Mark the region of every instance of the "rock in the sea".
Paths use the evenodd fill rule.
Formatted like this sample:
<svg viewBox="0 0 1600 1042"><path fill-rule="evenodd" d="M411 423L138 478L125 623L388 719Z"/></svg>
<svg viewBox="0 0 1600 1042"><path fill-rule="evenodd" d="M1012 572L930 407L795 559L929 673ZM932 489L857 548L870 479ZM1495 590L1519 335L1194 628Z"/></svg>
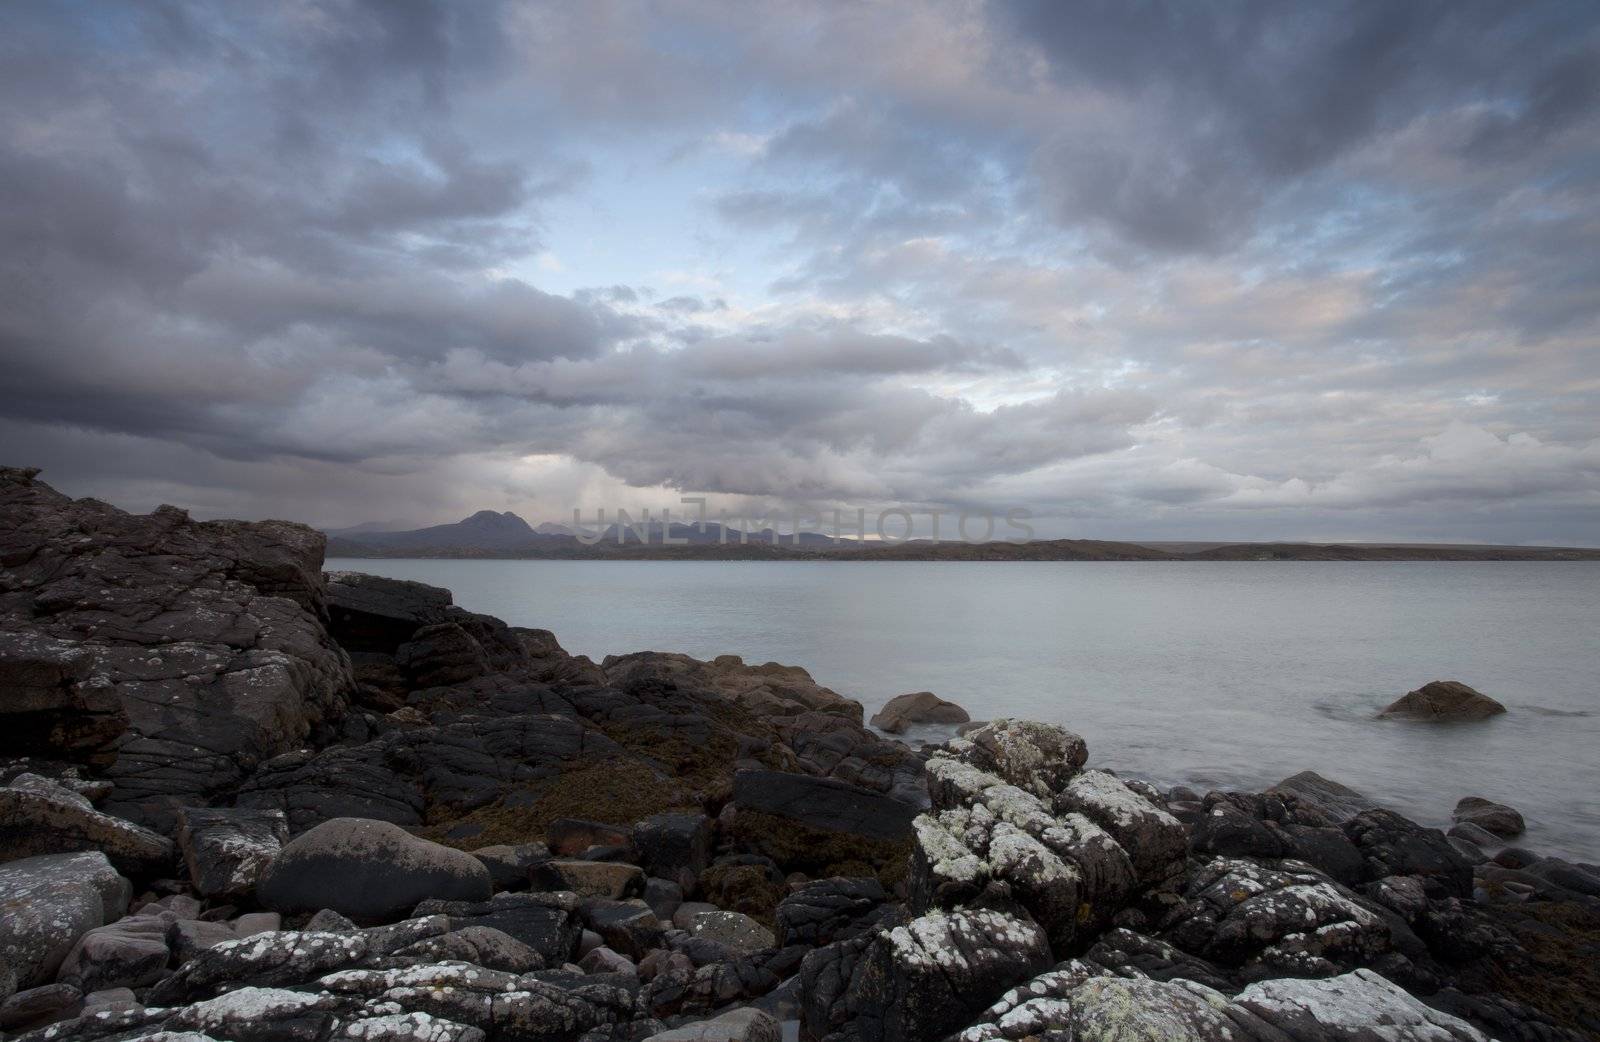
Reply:
<svg viewBox="0 0 1600 1042"><path fill-rule="evenodd" d="M60 964L83 934L121 916L126 909L131 890L129 882L118 874L103 854L97 851L39 856L0 864L0 961L11 965L20 988L30 988L52 980Z"/></svg>
<svg viewBox="0 0 1600 1042"><path fill-rule="evenodd" d="M1460 800L1453 811L1452 821L1462 824L1470 824L1503 839L1516 837L1525 831L1526 826L1523 816L1513 808L1477 796L1468 796Z"/></svg>
<svg viewBox="0 0 1600 1042"><path fill-rule="evenodd" d="M1506 708L1495 700L1458 681L1433 681L1405 695L1384 709L1378 716L1429 721L1478 721L1506 712Z"/></svg>
<svg viewBox="0 0 1600 1042"><path fill-rule="evenodd" d="M415 837L392 823L351 818L336 818L319 825L286 844L261 877L257 893L263 905L279 912L308 912L329 908L360 922L386 922L400 918L425 899L484 901L493 894L489 872L480 861L469 854Z"/></svg>
<svg viewBox="0 0 1600 1042"><path fill-rule="evenodd" d="M178 843L195 889L202 897L236 899L252 896L262 873L288 839L287 817L279 810L241 808L184 808L179 815Z"/></svg>
<svg viewBox="0 0 1600 1042"><path fill-rule="evenodd" d="M930 692L925 691L899 695L892 698L869 721L871 725L891 734L903 734L910 725L920 723L943 724L959 724L969 722L971 718L965 709Z"/></svg>
<svg viewBox="0 0 1600 1042"><path fill-rule="evenodd" d="M0 861L50 854L97 850L103 852L120 871L137 877L168 873L175 859L175 847L169 839L132 822L95 810L85 799L70 790L46 783L35 787L0 787Z"/></svg>
<svg viewBox="0 0 1600 1042"><path fill-rule="evenodd" d="M758 1009L747 1007L733 1010L713 1018L688 1024L649 1036L644 1042L780 1042L782 1036L780 1026L770 1014Z"/></svg>

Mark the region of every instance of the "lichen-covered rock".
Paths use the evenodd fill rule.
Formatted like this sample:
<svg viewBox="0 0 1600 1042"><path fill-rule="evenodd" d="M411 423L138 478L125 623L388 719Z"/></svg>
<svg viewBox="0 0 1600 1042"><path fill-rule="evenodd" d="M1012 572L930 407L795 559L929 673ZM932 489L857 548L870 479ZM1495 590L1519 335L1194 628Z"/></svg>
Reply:
<svg viewBox="0 0 1600 1042"><path fill-rule="evenodd" d="M396 952L397 956L431 962L462 961L489 969L518 974L531 972L545 968L544 959L533 948L500 930L488 926L476 925L423 939Z"/></svg>
<svg viewBox="0 0 1600 1042"><path fill-rule="evenodd" d="M196 891L203 897L233 899L252 897L263 872L288 839L287 817L280 811L240 808L184 808L179 813L178 844Z"/></svg>
<svg viewBox="0 0 1600 1042"><path fill-rule="evenodd" d="M493 889L487 868L469 854L415 837L392 823L339 817L323 823L286 844L261 877L257 894L264 905L279 912L309 912L328 907L358 922L383 922L401 918L426 898L473 901L489 899Z"/></svg>
<svg viewBox="0 0 1600 1042"><path fill-rule="evenodd" d="M1390 928L1382 916L1365 905L1356 895L1304 864L1289 861L1276 868L1241 859L1216 858L1202 866L1185 884L1182 903L1170 911L1162 924L1161 935L1184 950L1226 967L1236 967L1246 980L1281 975L1312 977L1330 976L1367 964L1393 950Z"/></svg>
<svg viewBox="0 0 1600 1042"><path fill-rule="evenodd" d="M118 874L104 855L98 851L47 855L0 864L0 959L13 967L19 988L28 988L51 981L64 958L83 934L121 916L126 909L131 889L128 881Z"/></svg>
<svg viewBox="0 0 1600 1042"><path fill-rule="evenodd" d="M168 872L176 856L173 841L127 820L97 811L83 797L57 786L22 788L11 786L0 788L0 862L48 854L99 850L122 872L137 876L149 876Z"/></svg>
<svg viewBox="0 0 1600 1042"><path fill-rule="evenodd" d="M955 1025L965 1024L1008 988L1041 972L1052 960L1044 931L1024 919L989 910L966 910L953 913L934 912L878 935L862 955L844 999L853 1018L856 1033L865 1042L926 1042L946 1036Z"/></svg>
<svg viewBox="0 0 1600 1042"><path fill-rule="evenodd" d="M1064 788L1087 760L1087 745L1081 737L1058 726L1024 720L996 719L947 744L945 748L953 755L977 768L1042 798L1049 799Z"/></svg>
<svg viewBox="0 0 1600 1042"><path fill-rule="evenodd" d="M1358 969L1351 973L1324 980L1279 979L1260 982L1247 987L1235 998L1236 1005L1252 1013L1294 1040L1338 1042L1490 1042L1489 1037L1462 1020L1425 1005L1394 984L1370 970Z"/></svg>
<svg viewBox="0 0 1600 1042"><path fill-rule="evenodd" d="M1165 880L1182 869L1188 850L1188 832L1181 822L1110 774L1096 769L1078 772L1055 797L1054 809L1058 812L1079 812L1104 829L1126 851L1141 882L1147 885Z"/></svg>

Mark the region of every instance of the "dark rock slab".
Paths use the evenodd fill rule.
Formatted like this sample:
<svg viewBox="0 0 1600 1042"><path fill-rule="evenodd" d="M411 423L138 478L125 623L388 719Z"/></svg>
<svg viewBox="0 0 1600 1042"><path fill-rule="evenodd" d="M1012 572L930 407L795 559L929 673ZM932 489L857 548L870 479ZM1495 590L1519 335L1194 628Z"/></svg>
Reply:
<svg viewBox="0 0 1600 1042"><path fill-rule="evenodd" d="M913 806L836 780L762 769L740 770L734 777L733 802L740 810L748 809L797 822L821 830L847 833L885 841L903 840L910 835L910 825L918 810Z"/></svg>
<svg viewBox="0 0 1600 1042"><path fill-rule="evenodd" d="M203 897L231 899L253 897L260 876L288 839L287 815L277 810L242 808L184 808L180 813L178 843L195 890Z"/></svg>

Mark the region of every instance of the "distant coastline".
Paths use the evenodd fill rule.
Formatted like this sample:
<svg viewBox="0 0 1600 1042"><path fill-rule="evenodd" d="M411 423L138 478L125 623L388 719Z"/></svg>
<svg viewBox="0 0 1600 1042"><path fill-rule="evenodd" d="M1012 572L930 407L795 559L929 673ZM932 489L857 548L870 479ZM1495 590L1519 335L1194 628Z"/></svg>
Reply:
<svg viewBox="0 0 1600 1042"><path fill-rule="evenodd" d="M329 538L328 557L380 559L457 559L823 561L864 562L887 561L1335 561L1600 561L1600 549L1560 547L1362 544L1236 543L1185 552L1140 543L1070 539L980 543L911 541L887 546L847 542L837 547L797 546L763 541L669 545L609 539L587 546L572 536L542 536L536 542L499 546L447 545L373 545L342 537Z"/></svg>

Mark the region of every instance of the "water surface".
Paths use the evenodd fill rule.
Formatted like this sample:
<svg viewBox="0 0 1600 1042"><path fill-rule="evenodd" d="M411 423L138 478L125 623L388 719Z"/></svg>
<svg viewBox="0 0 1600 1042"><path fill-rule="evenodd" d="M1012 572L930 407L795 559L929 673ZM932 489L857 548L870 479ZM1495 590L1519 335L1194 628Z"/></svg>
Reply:
<svg viewBox="0 0 1600 1042"><path fill-rule="evenodd" d="M1366 791L1420 821L1444 825L1457 798L1472 794L1508 802L1529 818L1528 847L1589 861L1600 858L1600 562L1158 562L770 562L331 560L328 565L448 586L458 604L520 625L552 629L569 651L594 657L650 649L802 665L821 683L864 703L869 715L896 693L928 689L962 704L977 719L1009 714L1060 723L1087 737L1093 763L1163 783L1260 788L1308 768ZM1433 725L1373 720L1374 713L1397 696L1433 679L1460 679L1508 705L1509 714L1479 724Z"/></svg>

